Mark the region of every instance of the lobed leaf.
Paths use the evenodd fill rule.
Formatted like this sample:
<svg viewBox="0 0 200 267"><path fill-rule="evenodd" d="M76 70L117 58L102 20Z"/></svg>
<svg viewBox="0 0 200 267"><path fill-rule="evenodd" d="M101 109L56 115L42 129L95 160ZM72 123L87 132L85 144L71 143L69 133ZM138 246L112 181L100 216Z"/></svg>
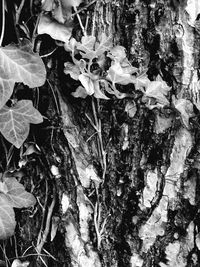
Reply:
<svg viewBox="0 0 200 267"><path fill-rule="evenodd" d="M106 78L112 82L113 84L117 84L126 85L131 83L135 83L135 77L128 73L122 68L120 63L119 62L115 62L109 69Z"/></svg>
<svg viewBox="0 0 200 267"><path fill-rule="evenodd" d="M38 34L47 34L49 35L55 40L61 41L65 43L68 43L71 36L72 28L73 27L67 27L65 24L61 23L60 23L54 19L53 19L47 15L43 14L42 16L41 14L40 20L38 26Z"/></svg>
<svg viewBox="0 0 200 267"><path fill-rule="evenodd" d="M67 76L68 73L70 75L72 79L77 80L78 80L80 74L80 70L78 66L70 62L65 62L64 65L65 69L64 67L64 72Z"/></svg>
<svg viewBox="0 0 200 267"><path fill-rule="evenodd" d="M109 50L112 46L112 40L111 36L108 36L108 38L104 32L101 36L101 40L100 42L96 42L96 37L94 36L83 36L81 40L81 43L77 43L77 49L81 51L82 51L81 54L83 58L86 58L91 60L100 56L105 52Z"/></svg>
<svg viewBox="0 0 200 267"><path fill-rule="evenodd" d="M11 206L17 208L26 208L35 205L36 201L35 197L30 193L26 191L23 185L16 180L18 179L11 177L7 178L5 178L4 181L7 187L7 191L6 196L9 201Z"/></svg>
<svg viewBox="0 0 200 267"><path fill-rule="evenodd" d="M43 85L45 81L46 77L46 72L45 67L41 59L38 54L33 53L31 48L31 44L27 41L20 46L14 45L16 44L11 44L5 47L0 47L0 109L3 107L13 93L15 82L22 82L32 88Z"/></svg>
<svg viewBox="0 0 200 267"><path fill-rule="evenodd" d="M95 43L95 57L101 56L104 52L108 51L112 46L112 38L111 36L107 36L105 35L107 34L103 33L102 32L101 39L100 43L98 42Z"/></svg>
<svg viewBox="0 0 200 267"><path fill-rule="evenodd" d="M77 45L77 49L81 51L82 51L81 54L83 58L91 59L95 58L96 53L95 55L94 47L96 40L95 36L83 36L81 40L81 43L78 42Z"/></svg>
<svg viewBox="0 0 200 267"><path fill-rule="evenodd" d="M161 80L160 76L159 78L158 76L156 81L152 81L147 84L147 87L145 92L145 96L151 98L155 99L157 102L158 103L162 105L169 105L169 102L167 98L166 97L171 88L167 85L165 81Z"/></svg>
<svg viewBox="0 0 200 267"><path fill-rule="evenodd" d="M32 104L32 101L28 100L21 100L15 106L8 108L10 107L4 106L0 111L0 131L5 138L16 147L20 148L23 143L26 139L29 133L30 123L37 124L42 122L43 118L39 111L34 108Z"/></svg>
<svg viewBox="0 0 200 267"><path fill-rule="evenodd" d="M14 211L10 203L6 197L7 196L2 193L0 193L0 239L2 240L6 239L14 234L14 232L16 224Z"/></svg>

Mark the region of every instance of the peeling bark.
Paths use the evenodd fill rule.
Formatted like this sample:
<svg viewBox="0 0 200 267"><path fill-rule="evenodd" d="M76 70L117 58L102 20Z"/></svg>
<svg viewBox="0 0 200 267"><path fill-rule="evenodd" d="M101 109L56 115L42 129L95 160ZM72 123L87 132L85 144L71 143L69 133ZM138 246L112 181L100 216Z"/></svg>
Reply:
<svg viewBox="0 0 200 267"><path fill-rule="evenodd" d="M150 80L155 80L158 75L171 87L169 99L171 107L149 110L142 101L141 92L137 92L132 84L118 89L132 94L137 110L133 116L126 111L126 106L131 103L132 98L93 101L89 98L81 100L72 98L70 94L76 85L64 77L61 70L64 62L63 50L59 50L54 59L55 70L51 73L57 100L60 108L58 119L53 98L49 97L51 90L47 93L42 91L41 106L46 103L45 113L53 125L47 125L48 130L43 130L43 137L35 135L37 140L42 149L40 155L34 155L25 167L27 176L34 177L35 193L44 207L48 210L54 196L56 201L51 227L40 253L47 251L55 258L45 256L35 257L27 255L26 259L33 262L33 266L44 266L44 262L49 266L125 267L176 266L182 267L199 266L200 259L199 208L200 199L199 182L200 163L199 122L199 59L200 35L198 17L194 19L187 13L189 2L154 0L149 1L141 0L125 1L99 1L88 11L91 28L99 36L105 31L108 35L113 34L115 44L125 45L131 64L142 71L146 70ZM30 254L36 253L35 244L39 243L37 234L40 230L42 237L48 218L47 213L38 205L34 217L34 227L26 211L19 213L20 222L17 234L21 240L18 250L21 255L30 246ZM180 99L188 100L193 108L186 124L174 102ZM101 125L100 132L96 132L92 124L96 119ZM191 0L194 5L199 1Z"/></svg>

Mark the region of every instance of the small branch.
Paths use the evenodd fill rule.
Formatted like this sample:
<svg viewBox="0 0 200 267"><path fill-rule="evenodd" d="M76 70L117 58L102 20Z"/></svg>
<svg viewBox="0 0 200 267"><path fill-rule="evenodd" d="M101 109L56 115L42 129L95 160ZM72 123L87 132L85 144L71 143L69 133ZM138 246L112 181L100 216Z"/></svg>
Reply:
<svg viewBox="0 0 200 267"><path fill-rule="evenodd" d="M43 235L42 233L42 238L41 238L39 243L36 247L36 251L40 254L46 241L50 230L50 226L51 220L52 215L55 204L55 194L53 198L53 199L49 208L48 207L48 212L46 221L46 225Z"/></svg>
<svg viewBox="0 0 200 267"><path fill-rule="evenodd" d="M84 7L78 10L79 11L75 10L75 14L74 12L71 16L73 19L73 17L81 12L86 9L93 4L99 0L93 0L92 2L88 4Z"/></svg>
<svg viewBox="0 0 200 267"><path fill-rule="evenodd" d="M22 0L19 7L16 12L16 26L19 22L19 20L23 6L24 6L25 0Z"/></svg>
<svg viewBox="0 0 200 267"><path fill-rule="evenodd" d="M2 46L3 39L4 35L5 27L5 0L2 0L2 26L1 31L0 42L0 46Z"/></svg>

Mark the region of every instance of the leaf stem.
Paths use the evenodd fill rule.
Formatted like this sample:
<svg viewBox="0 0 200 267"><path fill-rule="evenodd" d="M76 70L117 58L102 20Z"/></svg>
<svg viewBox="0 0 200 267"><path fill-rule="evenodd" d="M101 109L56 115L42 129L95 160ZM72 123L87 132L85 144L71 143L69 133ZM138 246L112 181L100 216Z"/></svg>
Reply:
<svg viewBox="0 0 200 267"><path fill-rule="evenodd" d="M4 35L5 27L5 0L2 0L2 26L1 31L0 42L0 46L2 46L3 39Z"/></svg>

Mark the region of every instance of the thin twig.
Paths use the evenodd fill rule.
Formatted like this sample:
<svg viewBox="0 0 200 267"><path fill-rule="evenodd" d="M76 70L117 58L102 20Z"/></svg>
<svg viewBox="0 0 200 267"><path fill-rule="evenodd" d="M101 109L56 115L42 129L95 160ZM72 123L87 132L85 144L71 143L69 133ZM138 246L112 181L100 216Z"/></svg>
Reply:
<svg viewBox="0 0 200 267"><path fill-rule="evenodd" d="M16 12L16 26L19 22L19 20L23 6L24 6L25 0L22 0L19 7Z"/></svg>
<svg viewBox="0 0 200 267"><path fill-rule="evenodd" d="M80 17L77 11L77 9L74 5L74 10L76 11L77 19L78 17L79 24L82 30L84 37L86 34L85 29L83 25Z"/></svg>
<svg viewBox="0 0 200 267"><path fill-rule="evenodd" d="M72 17L78 14L89 7L90 6L96 2L100 0L93 0L92 2L88 4L84 7L78 10L79 11L75 10L75 13L72 14L71 17L74 18Z"/></svg>
<svg viewBox="0 0 200 267"><path fill-rule="evenodd" d="M1 31L0 42L0 46L2 46L3 39L4 35L5 27L5 0L2 0L2 26Z"/></svg>
<svg viewBox="0 0 200 267"><path fill-rule="evenodd" d="M57 113L60 114L60 111L57 100L54 90L48 78L47 81L52 92L54 99L56 107Z"/></svg>
<svg viewBox="0 0 200 267"><path fill-rule="evenodd" d="M49 233L50 229L51 219L53 211L55 204L55 193L54 196L50 206L48 209L48 212L46 221L46 225L43 235L42 233L42 238L40 240L39 244L37 244L36 249L36 251L40 254L47 239L47 237Z"/></svg>

